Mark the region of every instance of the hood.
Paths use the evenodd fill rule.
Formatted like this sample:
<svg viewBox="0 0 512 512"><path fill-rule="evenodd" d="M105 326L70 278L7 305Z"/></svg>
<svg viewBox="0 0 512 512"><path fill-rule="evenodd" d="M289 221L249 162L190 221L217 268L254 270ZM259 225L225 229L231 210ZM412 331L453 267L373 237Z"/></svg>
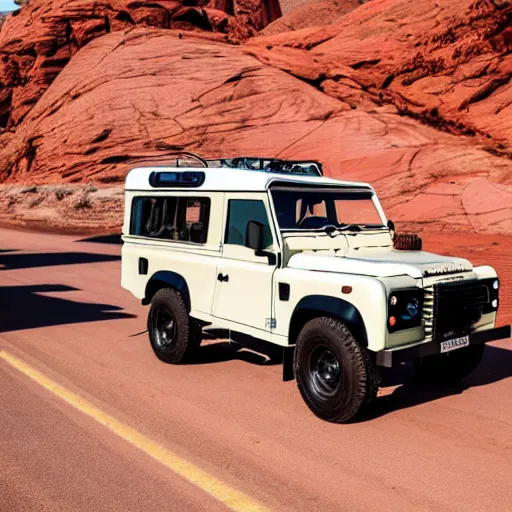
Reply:
<svg viewBox="0 0 512 512"><path fill-rule="evenodd" d="M471 271L473 267L469 261L464 259L444 256L422 251L401 251L391 249L375 253L355 254L355 251L342 255L327 251L303 252L294 255L289 259L288 267L298 269L364 275L375 277L388 277L406 275L418 279L423 277Z"/></svg>

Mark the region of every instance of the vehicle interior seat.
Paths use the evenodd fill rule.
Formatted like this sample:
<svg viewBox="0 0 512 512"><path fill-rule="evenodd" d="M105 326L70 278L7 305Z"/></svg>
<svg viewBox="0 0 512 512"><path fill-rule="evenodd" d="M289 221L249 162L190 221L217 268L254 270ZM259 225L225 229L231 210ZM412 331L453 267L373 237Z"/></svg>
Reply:
<svg viewBox="0 0 512 512"><path fill-rule="evenodd" d="M196 223L191 224L189 234L190 232L190 241L197 243L205 243L206 241L206 231L204 228L204 224L200 222L196 222Z"/></svg>

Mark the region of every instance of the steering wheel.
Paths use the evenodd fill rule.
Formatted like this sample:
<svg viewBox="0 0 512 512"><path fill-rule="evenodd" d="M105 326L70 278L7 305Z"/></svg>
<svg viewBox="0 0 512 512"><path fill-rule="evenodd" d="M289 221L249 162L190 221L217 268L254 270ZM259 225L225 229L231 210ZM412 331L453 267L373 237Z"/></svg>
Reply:
<svg viewBox="0 0 512 512"><path fill-rule="evenodd" d="M323 216L310 216L304 218L298 225L299 228L303 228L316 229L321 228L329 224L328 218ZM305 225L307 224L313 224L311 225Z"/></svg>

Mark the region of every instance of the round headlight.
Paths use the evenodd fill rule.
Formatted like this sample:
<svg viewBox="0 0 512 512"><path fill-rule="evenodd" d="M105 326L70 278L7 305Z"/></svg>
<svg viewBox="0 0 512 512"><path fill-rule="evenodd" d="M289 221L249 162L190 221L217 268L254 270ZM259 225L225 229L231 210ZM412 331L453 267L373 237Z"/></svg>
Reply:
<svg viewBox="0 0 512 512"><path fill-rule="evenodd" d="M398 300L396 296L391 296L390 299L390 303L393 307L394 306L397 304Z"/></svg>
<svg viewBox="0 0 512 512"><path fill-rule="evenodd" d="M493 282L493 287L496 291L499 287L499 283L497 280Z"/></svg>
<svg viewBox="0 0 512 512"><path fill-rule="evenodd" d="M406 306L407 316L411 319L415 318L419 313L419 303L418 299L414 298L413 298L408 301L408 302Z"/></svg>

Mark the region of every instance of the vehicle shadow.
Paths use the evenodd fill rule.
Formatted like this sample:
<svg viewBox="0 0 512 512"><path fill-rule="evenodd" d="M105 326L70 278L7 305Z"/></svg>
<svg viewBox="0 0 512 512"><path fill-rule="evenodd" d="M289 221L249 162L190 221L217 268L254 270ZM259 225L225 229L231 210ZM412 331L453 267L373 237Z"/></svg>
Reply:
<svg viewBox="0 0 512 512"><path fill-rule="evenodd" d="M122 256L105 254L74 252L37 253L36 253L0 253L0 270L12 270L52 266L80 264L115 261L119 261Z"/></svg>
<svg viewBox="0 0 512 512"><path fill-rule="evenodd" d="M450 396L461 394L466 390L472 387L482 386L490 384L512 377L512 350L494 346L488 344L485 350L484 357L478 368L471 374L460 382L450 385L428 385L421 382L417 377L411 364L407 364L394 369L382 369L381 374L382 379L381 387L398 386L392 393L386 396L379 397L368 413L355 422L363 422L374 419L399 410L409 408Z"/></svg>
<svg viewBox="0 0 512 512"><path fill-rule="evenodd" d="M78 291L77 288L63 285L47 284L45 285L19 286L6 286L0 287L0 333L25 330L34 328L117 319L133 318L135 315L124 313L120 307L106 304L78 302L62 298L51 297L40 294L73 291Z"/></svg>
<svg viewBox="0 0 512 512"><path fill-rule="evenodd" d="M123 243L121 236L121 234L112 234L108 235L99 235L74 241L80 243L92 243L109 244L122 245Z"/></svg>
<svg viewBox="0 0 512 512"><path fill-rule="evenodd" d="M272 359L268 356L245 349L235 350L228 341L216 341L212 343L204 344L204 340L198 350L192 359L185 364L190 365L199 365L224 362L236 360L244 361L251 364L262 366L271 366L280 364L280 362ZM210 338L205 336L205 340Z"/></svg>
<svg viewBox="0 0 512 512"><path fill-rule="evenodd" d="M411 363L407 363L392 369L381 368L381 388L398 386L389 394L378 398L367 413L352 422L356 423L367 422L397 411L417 406L446 397L461 394L470 387L485 386L512 377L512 350L487 344L482 363L472 374L460 382L450 385L427 385L419 380ZM201 345L195 357L185 364L192 365L219 363L235 360L241 360L251 364L263 366L281 365L281 361L249 350L243 350L235 351L227 341L217 341L219 338L211 337L205 333L204 340L213 340L215 342Z"/></svg>

